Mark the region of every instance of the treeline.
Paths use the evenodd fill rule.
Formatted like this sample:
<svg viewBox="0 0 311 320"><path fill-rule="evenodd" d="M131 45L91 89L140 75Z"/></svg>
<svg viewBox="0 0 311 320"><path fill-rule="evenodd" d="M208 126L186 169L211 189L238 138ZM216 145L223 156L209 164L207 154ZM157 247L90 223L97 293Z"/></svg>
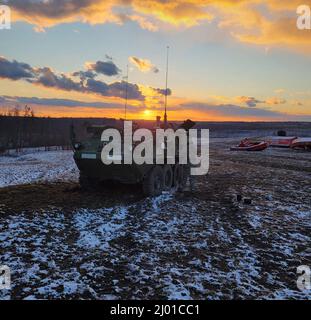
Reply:
<svg viewBox="0 0 311 320"><path fill-rule="evenodd" d="M0 116L4 116L13 117L11 116L17 117L21 117L19 116L26 117L35 117L35 113L33 109L27 105L23 108L22 110L20 106L16 106L13 108L8 109L8 111L6 112L0 113Z"/></svg>
<svg viewBox="0 0 311 320"><path fill-rule="evenodd" d="M18 111L20 112L11 112L10 114L0 115L0 154L10 149L15 149L17 152L23 148L32 147L44 147L48 150L52 146L71 147L71 127L74 127L77 137L85 137L86 127L92 124L101 124L114 121L112 119L82 118L60 118L40 117L36 117L34 113L26 113Z"/></svg>
<svg viewBox="0 0 311 320"><path fill-rule="evenodd" d="M83 141L86 136L86 128L92 124L97 125L105 124L106 125L116 125L118 120L107 118L62 118L36 117L34 112L30 107L26 106L24 108L16 107L8 111L4 114L0 114L0 154L10 149L14 149L18 151L23 148L32 147L45 147L48 151L51 146L71 147L71 127L73 126L78 140ZM247 122L197 122L196 128L209 128L211 137L234 136L245 132L245 135L251 135L255 136L259 134L271 135L276 134L278 130L282 130L286 131L288 135L307 136L311 136L311 122L269 122L255 122L251 123ZM135 122L141 127L150 128L154 128L154 121L148 121L140 120Z"/></svg>

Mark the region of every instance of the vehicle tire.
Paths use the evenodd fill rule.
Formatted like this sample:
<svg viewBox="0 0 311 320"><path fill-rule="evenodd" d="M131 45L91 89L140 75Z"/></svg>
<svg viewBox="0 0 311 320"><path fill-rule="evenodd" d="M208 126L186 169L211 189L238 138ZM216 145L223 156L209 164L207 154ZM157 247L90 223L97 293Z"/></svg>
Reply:
<svg viewBox="0 0 311 320"><path fill-rule="evenodd" d="M149 173L145 178L143 182L143 191L146 196L157 196L161 194L163 190L164 182L164 178L163 169L159 166L155 166Z"/></svg>
<svg viewBox="0 0 311 320"><path fill-rule="evenodd" d="M187 185L187 183L190 177L190 166L188 165L182 165L182 177L179 188L179 191L184 191L184 190Z"/></svg>
<svg viewBox="0 0 311 320"><path fill-rule="evenodd" d="M173 178L174 183L174 187L177 189L178 189L181 183L183 174L182 170L183 170L182 166L180 164L176 164L174 168L174 180Z"/></svg>
<svg viewBox="0 0 311 320"><path fill-rule="evenodd" d="M176 164L174 170L174 187L179 191L183 191L186 186L187 183L190 175L190 168L188 165L184 165Z"/></svg>
<svg viewBox="0 0 311 320"><path fill-rule="evenodd" d="M170 165L166 165L163 167L164 183L164 188L163 186L164 191L170 191L172 187L173 183L173 173L172 166Z"/></svg>
<svg viewBox="0 0 311 320"><path fill-rule="evenodd" d="M93 179L81 173L80 172L79 181L80 185L83 190L92 191L98 189L99 185L99 182L95 179Z"/></svg>

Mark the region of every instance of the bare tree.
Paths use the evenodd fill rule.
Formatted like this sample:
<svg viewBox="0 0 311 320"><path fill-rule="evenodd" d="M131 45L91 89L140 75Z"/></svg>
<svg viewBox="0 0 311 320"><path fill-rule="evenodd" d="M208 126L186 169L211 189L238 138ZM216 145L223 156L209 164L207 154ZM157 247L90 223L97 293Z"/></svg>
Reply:
<svg viewBox="0 0 311 320"><path fill-rule="evenodd" d="M16 117L19 117L20 115L20 108L18 105L16 106L12 109L12 115Z"/></svg>

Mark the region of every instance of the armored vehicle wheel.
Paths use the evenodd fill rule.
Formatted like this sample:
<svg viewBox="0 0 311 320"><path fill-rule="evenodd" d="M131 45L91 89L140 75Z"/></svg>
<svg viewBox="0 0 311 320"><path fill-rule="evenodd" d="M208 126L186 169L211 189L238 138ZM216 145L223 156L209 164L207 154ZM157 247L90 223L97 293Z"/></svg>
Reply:
<svg viewBox="0 0 311 320"><path fill-rule="evenodd" d="M81 173L80 172L79 181L80 185L82 189L87 190L94 190L98 189L99 185L99 181L98 181L95 179L93 179Z"/></svg>
<svg viewBox="0 0 311 320"><path fill-rule="evenodd" d="M184 165L176 164L174 170L174 186L177 190L182 191L185 187L189 178L190 174L190 168L188 165Z"/></svg>
<svg viewBox="0 0 311 320"><path fill-rule="evenodd" d="M161 194L163 190L164 184L164 174L163 169L159 166L155 166L149 173L145 178L143 182L143 191L146 196L157 196Z"/></svg>
<svg viewBox="0 0 311 320"><path fill-rule="evenodd" d="M163 186L164 191L170 191L171 187L172 189L173 181L173 173L172 166L170 165L166 165L163 167L164 183L164 188Z"/></svg>
<svg viewBox="0 0 311 320"><path fill-rule="evenodd" d="M178 189L182 180L182 166L178 164L176 164L174 168L174 180L173 178L174 183L174 187Z"/></svg>
<svg viewBox="0 0 311 320"><path fill-rule="evenodd" d="M182 165L182 177L181 182L179 188L180 191L183 191L185 188L190 177L190 166L188 165Z"/></svg>

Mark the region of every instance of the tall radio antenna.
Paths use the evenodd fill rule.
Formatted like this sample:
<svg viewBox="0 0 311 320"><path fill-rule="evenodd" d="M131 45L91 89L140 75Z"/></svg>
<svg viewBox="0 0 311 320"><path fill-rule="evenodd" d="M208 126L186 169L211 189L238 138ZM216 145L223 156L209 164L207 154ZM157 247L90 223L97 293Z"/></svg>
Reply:
<svg viewBox="0 0 311 320"><path fill-rule="evenodd" d="M169 46L167 46L167 53L166 70L166 80L165 97L165 107L164 120L164 124L165 130L168 126L167 125L167 107L168 91L168 78L169 62Z"/></svg>
<svg viewBox="0 0 311 320"><path fill-rule="evenodd" d="M128 89L129 73L129 65L127 64L126 82L125 93L125 100L124 113L125 121L127 117L127 111L128 95Z"/></svg>

